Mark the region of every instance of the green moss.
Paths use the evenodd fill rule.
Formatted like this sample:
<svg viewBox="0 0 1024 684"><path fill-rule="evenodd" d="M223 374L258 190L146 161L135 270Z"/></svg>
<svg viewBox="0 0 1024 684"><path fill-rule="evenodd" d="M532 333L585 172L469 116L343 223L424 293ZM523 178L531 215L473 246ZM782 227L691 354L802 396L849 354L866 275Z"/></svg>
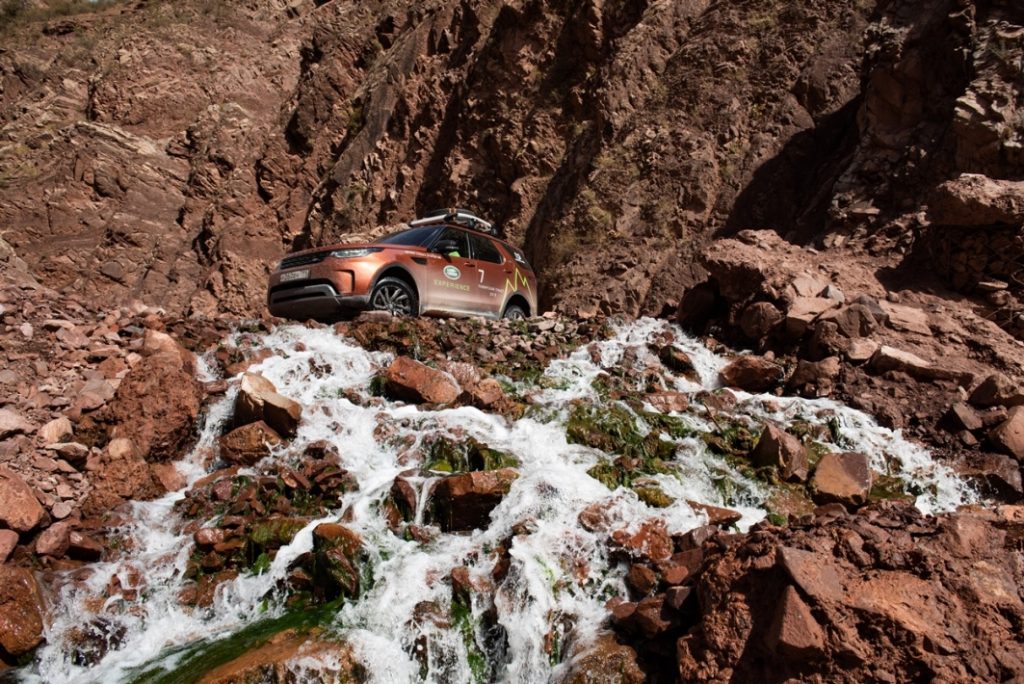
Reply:
<svg viewBox="0 0 1024 684"><path fill-rule="evenodd" d="M915 497L904 490L904 483L899 478L887 475L878 475L876 472L869 496L871 500L884 500L913 501Z"/></svg>
<svg viewBox="0 0 1024 684"><path fill-rule="evenodd" d="M656 414L635 414L620 403L602 406L582 403L573 407L566 425L566 433L568 441L601 450L609 454L617 454L630 458L667 460L674 456L676 446L673 442L662 439L662 434L672 437L685 431L683 424L663 422L667 417ZM638 419L644 419L655 423L645 435Z"/></svg>
<svg viewBox="0 0 1024 684"><path fill-rule="evenodd" d="M428 448L425 460L425 467L430 470L445 472L460 472L493 470L501 468L519 466L519 460L506 452L490 448L472 437L463 442L456 442L445 437L441 437L432 442Z"/></svg>
<svg viewBox="0 0 1024 684"><path fill-rule="evenodd" d="M451 606L451 615L453 623L461 635L466 649L467 659L474 682L484 682L488 680L489 668L486 655L477 643L472 612L470 606L457 598L453 598Z"/></svg>
<svg viewBox="0 0 1024 684"><path fill-rule="evenodd" d="M655 508L664 508L673 504L675 500L664 492L658 485L634 485L633 490L642 501L649 506Z"/></svg>

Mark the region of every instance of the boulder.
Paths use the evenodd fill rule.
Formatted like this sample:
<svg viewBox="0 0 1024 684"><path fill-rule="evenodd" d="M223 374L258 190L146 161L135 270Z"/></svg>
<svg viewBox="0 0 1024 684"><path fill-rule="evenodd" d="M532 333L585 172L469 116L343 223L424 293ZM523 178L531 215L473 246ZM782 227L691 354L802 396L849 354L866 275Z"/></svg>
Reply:
<svg viewBox="0 0 1024 684"><path fill-rule="evenodd" d="M739 326L745 336L752 340L760 340L774 330L783 321L783 314L774 304L765 301L753 302L743 309L738 321Z"/></svg>
<svg viewBox="0 0 1024 684"><path fill-rule="evenodd" d="M496 380L492 378L485 378L475 385L470 391L471 403L478 408L485 409L495 406L505 398L505 393L500 383Z"/></svg>
<svg viewBox="0 0 1024 684"><path fill-rule="evenodd" d="M1019 462L1024 463L1024 406L1016 406L1009 411L1007 419L998 425L989 432L989 439L995 448L1013 457Z"/></svg>
<svg viewBox="0 0 1024 684"><path fill-rule="evenodd" d="M294 437L301 419L302 409L300 404L279 394L272 382L260 375L246 372L242 377L234 408L234 420L236 427L259 421L263 421L278 434L285 437Z"/></svg>
<svg viewBox="0 0 1024 684"><path fill-rule="evenodd" d="M8 408L0 408L0 439L5 439L14 435L27 433L31 432L34 428L22 415Z"/></svg>
<svg viewBox="0 0 1024 684"><path fill-rule="evenodd" d="M43 617L44 607L40 590L33 573L26 569L5 564L0 566L0 646L8 655L16 658L29 652L43 641Z"/></svg>
<svg viewBox="0 0 1024 684"><path fill-rule="evenodd" d="M995 373L986 377L972 392L968 400L973 405L983 407L998 406L996 405L1009 406L1024 405L1024 394L1019 385L1001 373Z"/></svg>
<svg viewBox="0 0 1024 684"><path fill-rule="evenodd" d="M968 404L964 402L958 402L953 404L944 416L942 420L943 425L950 431L955 433L962 430L973 431L981 429L984 424L978 412Z"/></svg>
<svg viewBox="0 0 1024 684"><path fill-rule="evenodd" d="M279 435L268 425L261 420L237 428L220 438L219 443L222 458L227 462L250 466L270 454L270 448L279 445L284 442Z"/></svg>
<svg viewBox="0 0 1024 684"><path fill-rule="evenodd" d="M1022 477L1021 465L1014 457L988 452L966 452L962 461L954 466L958 474L969 482L983 495L1009 502L1019 501L1024 495L1024 483Z"/></svg>
<svg viewBox="0 0 1024 684"><path fill-rule="evenodd" d="M460 531L485 528L489 523L490 512L502 501L519 475L513 468L503 468L498 470L468 472L445 477L434 489L431 495L431 503L436 521L444 531Z"/></svg>
<svg viewBox="0 0 1024 684"><path fill-rule="evenodd" d="M752 460L759 467L771 466L777 468L781 478L788 481L804 482L807 478L809 468L807 452L800 440L775 424L768 423L763 430L755 447L751 453Z"/></svg>
<svg viewBox="0 0 1024 684"><path fill-rule="evenodd" d="M71 531L68 538L68 548L67 553L69 557L80 560L91 562L100 560L103 554L104 548L99 542L88 536L76 531Z"/></svg>
<svg viewBox="0 0 1024 684"><path fill-rule="evenodd" d="M776 363L755 355L745 355L736 359L720 370L720 380L724 386L736 388L755 393L766 392L780 383L784 375L783 368Z"/></svg>
<svg viewBox="0 0 1024 684"><path fill-rule="evenodd" d="M882 373L892 370L902 371L916 378L927 378L932 370L932 363L915 354L886 345L882 345L873 356L869 365L877 372Z"/></svg>
<svg viewBox="0 0 1024 684"><path fill-rule="evenodd" d="M859 453L829 453L824 455L818 463L811 481L815 501L819 503L840 503L850 506L858 506L866 503L873 483L873 479L868 457Z"/></svg>
<svg viewBox="0 0 1024 684"><path fill-rule="evenodd" d="M702 513L706 515L708 519L708 524L721 527L728 527L738 522L742 518L742 514L737 511L730 509L701 503L691 500L685 502L697 513Z"/></svg>
<svg viewBox="0 0 1024 684"><path fill-rule="evenodd" d="M97 420L110 426L110 438L130 438L144 459L157 461L178 458L184 455L194 438L196 422L204 396L202 388L189 368L183 364L179 355L163 353L143 357L123 379L110 403L101 411Z"/></svg>
<svg viewBox="0 0 1024 684"><path fill-rule="evenodd" d="M813 616L810 609L792 586L786 586L777 610L775 619L767 634L767 645L795 663L803 663L806 659L821 656L826 641L824 632Z"/></svg>
<svg viewBox="0 0 1024 684"><path fill-rule="evenodd" d="M5 468L0 468L0 523L17 532L28 532L36 528L46 521L48 515L30 487L19 475Z"/></svg>
<svg viewBox="0 0 1024 684"><path fill-rule="evenodd" d="M413 403L452 404L459 396L462 391L451 375L433 368L407 357L398 356L385 372L385 389L389 397Z"/></svg>

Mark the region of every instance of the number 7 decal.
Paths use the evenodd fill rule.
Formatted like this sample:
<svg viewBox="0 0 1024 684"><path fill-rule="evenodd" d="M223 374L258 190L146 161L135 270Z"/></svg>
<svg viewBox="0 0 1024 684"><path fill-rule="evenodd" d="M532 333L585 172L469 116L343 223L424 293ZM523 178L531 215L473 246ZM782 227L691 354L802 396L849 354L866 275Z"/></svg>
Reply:
<svg viewBox="0 0 1024 684"><path fill-rule="evenodd" d="M485 275L485 273L484 269L478 269L478 270L480 274L480 284L483 284Z"/></svg>

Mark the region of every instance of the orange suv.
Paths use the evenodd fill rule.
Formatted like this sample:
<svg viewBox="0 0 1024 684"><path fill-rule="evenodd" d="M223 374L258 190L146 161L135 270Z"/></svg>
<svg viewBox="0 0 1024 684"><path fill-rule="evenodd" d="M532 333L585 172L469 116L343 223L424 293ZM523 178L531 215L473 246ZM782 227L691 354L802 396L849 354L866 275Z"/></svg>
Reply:
<svg viewBox="0 0 1024 684"><path fill-rule="evenodd" d="M329 318L348 311L371 309L388 311L396 315L478 315L490 318L524 318L537 314L536 278L522 251L494 237L492 225L464 210L444 210L410 222L409 228L368 243L334 245L296 252L285 257L270 276L267 301L271 315L296 319Z"/></svg>

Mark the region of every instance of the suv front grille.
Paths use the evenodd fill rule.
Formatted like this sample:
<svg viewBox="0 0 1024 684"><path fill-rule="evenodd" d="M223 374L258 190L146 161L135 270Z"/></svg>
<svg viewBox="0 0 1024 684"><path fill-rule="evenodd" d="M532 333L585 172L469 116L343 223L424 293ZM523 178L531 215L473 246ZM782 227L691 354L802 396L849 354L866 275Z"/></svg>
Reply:
<svg viewBox="0 0 1024 684"><path fill-rule="evenodd" d="M288 257L282 260L280 267L281 270L306 265L314 264L322 262L331 252L325 251Z"/></svg>

